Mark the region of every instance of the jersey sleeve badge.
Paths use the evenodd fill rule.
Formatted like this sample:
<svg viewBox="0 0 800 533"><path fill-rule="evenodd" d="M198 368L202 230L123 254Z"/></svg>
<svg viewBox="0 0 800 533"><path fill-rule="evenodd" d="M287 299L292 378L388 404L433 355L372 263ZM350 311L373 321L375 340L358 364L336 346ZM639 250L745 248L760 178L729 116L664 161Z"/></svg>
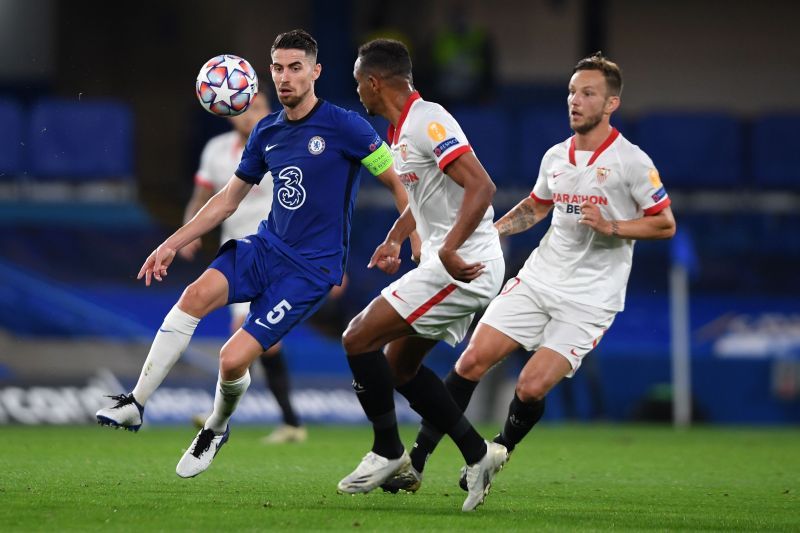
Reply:
<svg viewBox="0 0 800 533"><path fill-rule="evenodd" d="M650 182L654 189L658 189L663 186L658 172L654 167L649 170L648 177Z"/></svg>
<svg viewBox="0 0 800 533"><path fill-rule="evenodd" d="M435 142L440 142L445 140L447 133L443 125L438 122L433 121L428 124L427 129L428 136Z"/></svg>

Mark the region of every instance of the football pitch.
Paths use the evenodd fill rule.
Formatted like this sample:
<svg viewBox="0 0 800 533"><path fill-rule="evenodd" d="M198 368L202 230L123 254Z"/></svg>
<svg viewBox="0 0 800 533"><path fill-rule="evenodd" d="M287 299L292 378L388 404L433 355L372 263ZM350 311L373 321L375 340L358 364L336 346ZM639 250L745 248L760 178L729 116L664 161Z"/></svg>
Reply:
<svg viewBox="0 0 800 533"><path fill-rule="evenodd" d="M147 427L137 434L91 426L69 427L2 427L0 461L0 531L72 530L85 531L314 530L379 531L462 530L504 531L653 530L800 530L800 429L698 427L684 432L665 427L600 425L539 425L515 451L505 469L497 477L487 501L473 513L460 512L465 493L456 486L462 459L449 440L430 458L419 493L338 495L335 484L355 467L371 444L371 433L364 426L312 426L305 444L270 446L259 444L265 429L251 426L233 426L230 439L207 472L193 479L179 479L174 472L175 465L195 434L191 427ZM408 444L416 428L403 427L404 442ZM497 428L481 427L485 436Z"/></svg>

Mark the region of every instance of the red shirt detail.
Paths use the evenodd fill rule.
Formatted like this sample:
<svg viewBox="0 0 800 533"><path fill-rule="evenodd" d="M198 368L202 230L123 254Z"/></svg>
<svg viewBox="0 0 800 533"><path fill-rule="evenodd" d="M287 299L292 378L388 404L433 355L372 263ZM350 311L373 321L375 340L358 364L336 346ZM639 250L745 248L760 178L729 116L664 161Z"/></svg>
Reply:
<svg viewBox="0 0 800 533"><path fill-rule="evenodd" d="M387 135L391 144L395 144L399 138L402 126L410 110L411 105L417 100L422 98L421 97L418 91L414 91L409 96L403 108L396 127L391 124L389 125Z"/></svg>
<svg viewBox="0 0 800 533"><path fill-rule="evenodd" d="M670 205L671 201L669 197L667 197L662 200L656 204L644 210L644 214L647 216L655 215Z"/></svg>
<svg viewBox="0 0 800 533"><path fill-rule="evenodd" d="M444 157L438 164L439 168L444 172L445 167L461 155L472 150L470 145L465 145L455 149Z"/></svg>
<svg viewBox="0 0 800 533"><path fill-rule="evenodd" d="M553 199L549 200L543 199L536 196L534 192L530 192L530 197L536 201L538 203L546 205L553 205L554 203Z"/></svg>
<svg viewBox="0 0 800 533"><path fill-rule="evenodd" d="M586 166L592 165L603 151L609 147L619 135L619 131L615 128L612 127L612 130L608 136L604 141L594 152L588 162ZM575 156L575 136L573 135L570 140L569 151L569 161L573 166L577 166Z"/></svg>
<svg viewBox="0 0 800 533"><path fill-rule="evenodd" d="M200 175L201 174L195 174L194 178L194 182L196 185L213 191L215 189L214 188L213 184L208 181L204 180Z"/></svg>

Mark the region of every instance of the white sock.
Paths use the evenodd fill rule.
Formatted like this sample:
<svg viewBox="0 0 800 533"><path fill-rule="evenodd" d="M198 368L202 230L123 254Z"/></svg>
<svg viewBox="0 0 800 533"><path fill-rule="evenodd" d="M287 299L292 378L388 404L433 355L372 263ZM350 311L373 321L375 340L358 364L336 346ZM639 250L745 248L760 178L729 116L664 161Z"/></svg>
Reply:
<svg viewBox="0 0 800 533"><path fill-rule="evenodd" d="M219 434L225 431L229 421L239 402L249 386L251 381L249 369L243 376L235 380L229 381L222 381L221 376L218 380L214 403L214 410L205 423L205 428L210 429Z"/></svg>
<svg viewBox="0 0 800 533"><path fill-rule="evenodd" d="M200 319L194 317L182 311L175 305L168 313L154 339L137 383L132 392L137 402L144 405L155 390L163 381L188 345Z"/></svg>

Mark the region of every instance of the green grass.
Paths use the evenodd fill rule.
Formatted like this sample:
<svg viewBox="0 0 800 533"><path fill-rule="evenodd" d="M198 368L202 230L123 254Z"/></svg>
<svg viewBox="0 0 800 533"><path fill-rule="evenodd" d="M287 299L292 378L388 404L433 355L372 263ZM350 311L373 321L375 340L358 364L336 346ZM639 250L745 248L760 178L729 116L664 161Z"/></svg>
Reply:
<svg viewBox="0 0 800 533"><path fill-rule="evenodd" d="M306 444L268 447L257 442L263 431L252 427L233 427L232 437L208 471L195 479L183 480L174 475L174 466L194 434L191 428L148 428L136 434L96 427L0 427L0 531L57 530L151 531L200 530L372 530L389 531L460 530L506 531L521 530L571 531L582 530L800 530L800 429L766 429L700 428L682 432L663 427L541 425L519 446L505 470L499 474L485 504L472 514L459 511L465 495L456 485L462 457L448 440L429 461L422 489L416 494L385 494L380 491L354 496L336 494L336 483L356 465L371 443L370 431L363 427L312 427ZM404 441L408 444L415 428L403 428Z"/></svg>

